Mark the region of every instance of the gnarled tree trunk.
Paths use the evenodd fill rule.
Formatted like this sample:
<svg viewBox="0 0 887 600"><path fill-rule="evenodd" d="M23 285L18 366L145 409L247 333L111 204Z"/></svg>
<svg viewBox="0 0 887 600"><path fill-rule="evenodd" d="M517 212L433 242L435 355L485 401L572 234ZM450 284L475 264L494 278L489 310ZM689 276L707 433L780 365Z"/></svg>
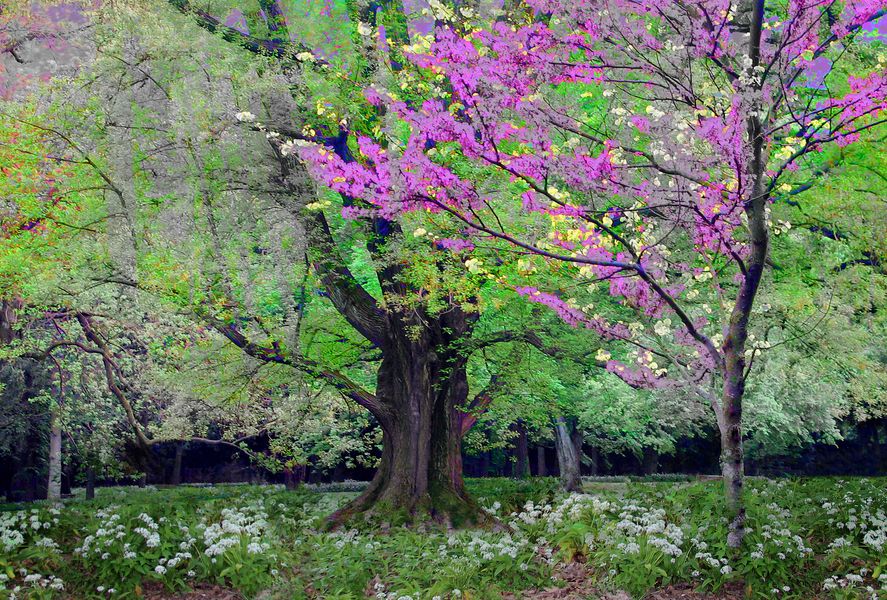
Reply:
<svg viewBox="0 0 887 600"><path fill-rule="evenodd" d="M381 346L383 357L377 376L377 408L370 408L383 430L383 453L376 475L365 492L331 517L331 523L336 525L360 513L387 521L394 520L410 522L428 518L452 526L475 524L489 519L466 492L462 474L461 440L462 436L460 407L467 401L468 387L464 356L450 348L453 341L465 333L469 327L465 314L455 308L440 317L424 316L412 323L401 322L400 317L393 317L385 345Z"/></svg>

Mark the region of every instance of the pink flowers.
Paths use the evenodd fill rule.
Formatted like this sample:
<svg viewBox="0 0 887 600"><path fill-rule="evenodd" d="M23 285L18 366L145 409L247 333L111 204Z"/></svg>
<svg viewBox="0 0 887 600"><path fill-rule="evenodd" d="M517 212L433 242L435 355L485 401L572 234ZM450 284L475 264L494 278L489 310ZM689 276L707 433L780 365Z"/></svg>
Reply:
<svg viewBox="0 0 887 600"><path fill-rule="evenodd" d="M301 153L318 177L333 190L364 202L359 208L349 207L342 213L352 217L375 213L392 219L402 212L427 211L450 216L461 234L437 241L437 246L457 252L475 251L477 238L519 246L523 251L575 265L583 279L605 281L609 295L643 321L669 319L675 335L668 336L672 358L707 373L722 362L715 339L722 329L710 305L695 298L725 293L721 281L742 287L752 252L747 223L759 189L775 189L785 175L801 168L801 157L834 140L841 146L854 142L885 107L887 82L880 71L849 79L849 94L814 102L797 80L815 59L826 54L837 37L845 41L883 8L883 2L850 2L838 19L817 0L790 0L787 15L765 8L759 57L751 52L747 35L735 28L737 7L728 0L698 0L687 6L664 0L641 3L627 0L530 1L550 19L516 27L500 22L465 36L447 26L437 27L429 50L411 49L407 54L415 70L439 83L424 101L403 101L376 87L365 91L370 104L387 106L409 129L409 135L388 147L364 137L357 138L358 161L348 162L314 147ZM648 344L641 326L611 325L552 293L521 284L515 291L529 300L549 307L571 326L592 328L608 339L629 339L636 345ZM613 370L640 385L659 379L645 367L629 368ZM689 267L720 264L703 276ZM760 138L750 137L750 123L760 123Z"/></svg>

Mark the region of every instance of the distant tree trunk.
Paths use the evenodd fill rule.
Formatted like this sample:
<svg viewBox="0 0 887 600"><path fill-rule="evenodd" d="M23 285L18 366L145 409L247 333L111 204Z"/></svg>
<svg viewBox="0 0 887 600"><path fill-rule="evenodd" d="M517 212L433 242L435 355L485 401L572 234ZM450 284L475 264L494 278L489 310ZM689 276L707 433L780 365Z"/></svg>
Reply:
<svg viewBox="0 0 887 600"><path fill-rule="evenodd" d="M515 455L516 461L513 472L515 478L520 479L528 477L529 473L529 453L528 440L526 426L522 420L518 420L514 427L518 433L515 448Z"/></svg>
<svg viewBox="0 0 887 600"><path fill-rule="evenodd" d="M547 476L545 448L541 445L538 445L536 450L537 454L537 476L541 477L545 477Z"/></svg>
<svg viewBox="0 0 887 600"><path fill-rule="evenodd" d="M145 488L147 485L147 474L143 473L139 478L137 484L139 488Z"/></svg>
<svg viewBox="0 0 887 600"><path fill-rule="evenodd" d="M17 310L21 308L23 304L21 300L17 299L4 299L0 300L0 345L5 345L11 343L16 337L15 324L17 320Z"/></svg>
<svg viewBox="0 0 887 600"><path fill-rule="evenodd" d="M62 470L61 487L60 491L62 496L70 495L72 491L72 476L70 472L64 468Z"/></svg>
<svg viewBox="0 0 887 600"><path fill-rule="evenodd" d="M86 479L85 496L87 500L95 499L95 493L96 475L95 470L92 466L88 466L86 472Z"/></svg>
<svg viewBox="0 0 887 600"><path fill-rule="evenodd" d="M884 448L881 439L881 428L878 424L884 421L883 419L879 420L872 420L872 427L873 455L875 467L874 470L874 474L879 474L887 465L887 461L884 460Z"/></svg>
<svg viewBox="0 0 887 600"><path fill-rule="evenodd" d="M591 475L596 476L600 475L600 452L596 446L591 446L591 452L590 456L591 462L590 471L591 469Z"/></svg>
<svg viewBox="0 0 887 600"><path fill-rule="evenodd" d="M659 454L652 448L647 447L643 449L642 465L643 475L652 475L657 473L659 464Z"/></svg>
<svg viewBox="0 0 887 600"><path fill-rule="evenodd" d="M307 471L307 466L302 464L291 467L284 468L284 482L286 489L292 490L297 488L304 482Z"/></svg>
<svg viewBox="0 0 887 600"><path fill-rule="evenodd" d="M562 417L558 417L555 423L555 444L562 488L569 492L581 492L580 452L575 443L566 420Z"/></svg>
<svg viewBox="0 0 887 600"><path fill-rule="evenodd" d="M490 457L490 453L487 449L480 456L480 477L485 477L489 474Z"/></svg>
<svg viewBox="0 0 887 600"><path fill-rule="evenodd" d="M48 500L59 500L61 496L62 462L62 435L59 410L56 406L51 413L48 465L48 473L47 496Z"/></svg>
<svg viewBox="0 0 887 600"><path fill-rule="evenodd" d="M170 480L170 485L180 485L182 480L181 475L182 471L183 453L184 455L185 444L179 441L176 445L174 460Z"/></svg>

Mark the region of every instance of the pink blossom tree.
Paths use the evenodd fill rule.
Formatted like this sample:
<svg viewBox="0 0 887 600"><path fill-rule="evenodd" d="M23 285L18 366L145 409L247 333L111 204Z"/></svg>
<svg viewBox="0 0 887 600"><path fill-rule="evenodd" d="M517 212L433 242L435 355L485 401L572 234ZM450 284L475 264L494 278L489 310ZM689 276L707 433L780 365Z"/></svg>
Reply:
<svg viewBox="0 0 887 600"><path fill-rule="evenodd" d="M473 273L484 267L474 247L497 245L528 260L572 264L580 280L606 286L613 301L636 310L636 323L611 322L587 306L544 290L545 282L514 287L529 300L548 305L568 322L635 347L631 361L616 361L604 352L607 368L632 384L685 386L709 401L721 434L721 463L731 521L730 545L738 546L744 533L742 411L745 383L756 352L766 348L748 330L766 266L770 236L791 225L770 219L771 204L792 191L797 171L808 169L828 144L848 145L881 124L887 87L883 66L848 57L861 30L884 15L884 0L789 0L782 2L715 0L545 0L529 0L525 23L498 22L481 29L465 28L452 10L440 10L433 35L410 46L388 50L409 61L413 85L392 91L377 85L365 91L367 100L389 115L386 128L355 138L359 160L347 161L311 138L282 141L282 152L297 154L328 187L359 202L345 208L346 216L395 218L404 212L431 212L435 223L446 217L462 233L433 243L469 254L466 265ZM813 72L821 56L831 59L828 74Z"/></svg>

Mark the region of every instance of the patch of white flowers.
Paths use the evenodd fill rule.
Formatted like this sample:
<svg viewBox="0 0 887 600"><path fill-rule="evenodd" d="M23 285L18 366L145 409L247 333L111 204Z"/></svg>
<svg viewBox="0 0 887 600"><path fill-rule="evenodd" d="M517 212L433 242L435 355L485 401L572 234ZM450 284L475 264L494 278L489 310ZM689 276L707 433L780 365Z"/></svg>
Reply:
<svg viewBox="0 0 887 600"><path fill-rule="evenodd" d="M555 568L573 552L584 557L619 587L647 564L658 564L676 580L723 580L745 578L750 571L788 563L796 570L824 556L833 569L821 585L823 597L883 599L887 590L887 576L878 567L887 547L887 506L875 486L852 482L806 497L807 489L780 481L750 480L748 489L752 498L745 553L738 561L728 560L720 543L728 522L724 516L702 516L683 496L663 493L664 488L625 487L596 494L563 494L549 501L531 500L512 511L494 498L480 500L487 513L497 517L501 526L495 530L430 531L423 533L418 563L431 572L476 573L507 572L516 577ZM273 496L279 487L252 488L200 506L187 518L165 517L145 504L142 513L116 491L106 492L117 503L71 515L87 520L72 537L75 546L66 545L57 526L62 511L84 509L45 507L0 513L0 555L36 553L50 558L50 565L73 555L73 562L99 574L105 566L108 574L94 578L95 591L112 596L121 585L117 573L135 572L163 582L215 578L230 563L247 563L272 578L286 578L288 566L277 558L273 545L283 529L298 532L288 543L342 564L367 560L391 552L395 537L386 532L353 529L324 533L318 531L324 518L348 499L341 494L319 494L317 499L293 504ZM25 598L38 595L32 590L65 591L63 580L38 563L15 562L14 574L0 573L0 598ZM378 600L415 600L415 586L404 589L393 582L378 580L372 592ZM793 581L766 581L770 597L798 597ZM439 600L462 598L461 590L439 593ZM803 522L814 517L818 535L812 537Z"/></svg>

